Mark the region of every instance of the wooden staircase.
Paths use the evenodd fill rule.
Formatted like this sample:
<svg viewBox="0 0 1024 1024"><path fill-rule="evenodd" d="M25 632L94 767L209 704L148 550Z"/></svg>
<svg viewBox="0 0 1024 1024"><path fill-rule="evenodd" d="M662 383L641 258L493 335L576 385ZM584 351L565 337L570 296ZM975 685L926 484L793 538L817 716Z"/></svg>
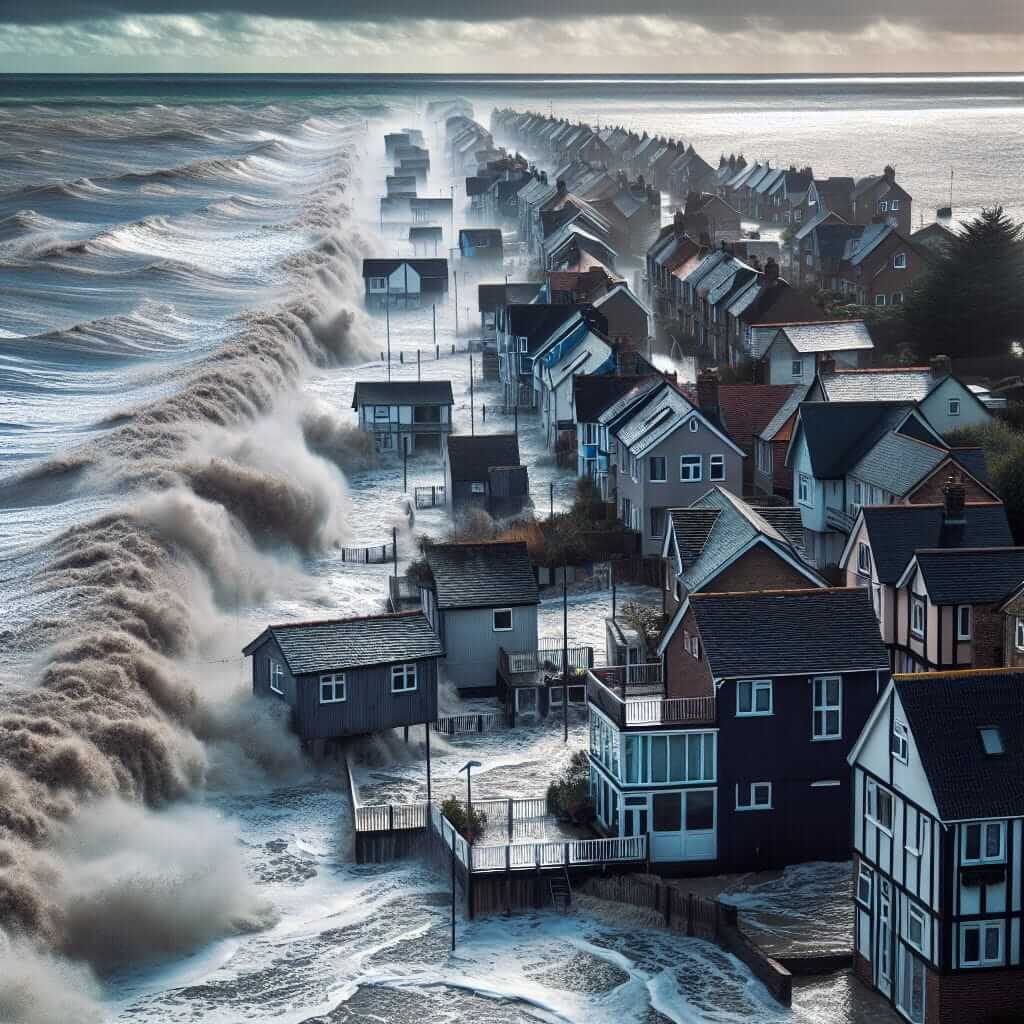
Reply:
<svg viewBox="0 0 1024 1024"><path fill-rule="evenodd" d="M572 889L567 871L563 868L561 873L553 875L549 881L549 886L552 904L556 909L566 912L572 907Z"/></svg>

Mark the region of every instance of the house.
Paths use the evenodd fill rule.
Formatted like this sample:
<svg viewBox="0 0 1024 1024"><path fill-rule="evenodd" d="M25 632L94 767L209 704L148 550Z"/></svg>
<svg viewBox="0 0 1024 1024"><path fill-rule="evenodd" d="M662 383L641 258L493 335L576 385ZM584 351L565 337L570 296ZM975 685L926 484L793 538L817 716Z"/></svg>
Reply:
<svg viewBox="0 0 1024 1024"><path fill-rule="evenodd" d="M821 364L828 359L830 366L858 367L865 354L871 352L874 346L865 322L861 320L844 320L780 325L762 357L767 369L768 384L796 384L812 382Z"/></svg>
<svg viewBox="0 0 1024 1024"><path fill-rule="evenodd" d="M982 1024L1019 1019L1024 999L1024 971L1021 964L1021 880L1024 855L1024 673L982 670L895 676L883 694L850 755L854 801L854 972L860 980L886 997L913 1024Z"/></svg>
<svg viewBox="0 0 1024 1024"><path fill-rule="evenodd" d="M518 437L514 434L466 435L448 434L444 451L445 484L452 514L456 518L471 508L482 508L494 517L504 517L516 514L529 504L528 468L520 464Z"/></svg>
<svg viewBox="0 0 1024 1024"><path fill-rule="evenodd" d="M416 196L416 177L413 175L394 175L392 176L387 176L385 181L386 187L386 192L389 197L402 196L409 198Z"/></svg>
<svg viewBox="0 0 1024 1024"><path fill-rule="evenodd" d="M909 235L912 243L931 254L933 258L939 259L949 254L958 236L947 227L937 222L933 222L921 228Z"/></svg>
<svg viewBox="0 0 1024 1024"><path fill-rule="evenodd" d="M595 479L603 500L618 507L617 444L611 433L611 427L626 415L628 411L640 407L663 382L663 375L655 373L638 375L631 387L624 393L601 407L588 409L581 407L574 410L577 420L578 442L580 431L585 439L583 451L587 460L591 457L587 450L590 445L595 445L594 453L597 462ZM593 430L586 426L592 421L586 417L597 415Z"/></svg>
<svg viewBox="0 0 1024 1024"><path fill-rule="evenodd" d="M809 184L805 204L810 216L805 215L802 220L806 222L824 212L833 212L848 223L853 216L851 199L855 184L853 177L840 176L823 179L815 179Z"/></svg>
<svg viewBox="0 0 1024 1024"><path fill-rule="evenodd" d="M423 225L449 222L451 224L453 216L453 202L451 198L435 197L418 197L409 200L409 215L413 224Z"/></svg>
<svg viewBox="0 0 1024 1024"><path fill-rule="evenodd" d="M535 303L542 291L543 286L537 283L519 282L509 282L504 284L478 284L478 309L481 315L481 335L486 340L497 339L497 324L501 310L510 305Z"/></svg>
<svg viewBox="0 0 1024 1024"><path fill-rule="evenodd" d="M822 217L811 222L793 238L791 245L798 271L797 278L801 286L836 291L844 291L841 267L849 248L865 232L862 227L841 221L836 215L826 211Z"/></svg>
<svg viewBox="0 0 1024 1024"><path fill-rule="evenodd" d="M477 265L484 264L501 266L503 262L502 232L498 229L486 228L460 229L458 236L459 249L461 258L464 263L471 262Z"/></svg>
<svg viewBox="0 0 1024 1024"><path fill-rule="evenodd" d="M548 302L554 305L576 305L591 304L616 286L618 280L609 276L603 267L593 267L583 272L549 271L546 275L546 286L545 291Z"/></svg>
<svg viewBox="0 0 1024 1024"><path fill-rule="evenodd" d="M813 860L844 860L850 855L852 798L846 759L889 679L888 656L880 638L868 595L857 589L816 587L810 589L691 593L682 604L680 630L689 641L676 656L679 666L668 665L666 697L689 701L713 698L717 712L717 828L716 871L762 870ZM685 835L680 858L687 860Z"/></svg>
<svg viewBox="0 0 1024 1024"><path fill-rule="evenodd" d="M669 509L666 537L661 552L664 576L663 611L669 620L659 639L657 654L666 656L667 676L670 682L681 663L676 657L685 645L680 629L680 608L688 594L707 591L732 592L767 589L805 589L809 586L826 586L822 577L805 561L801 521L797 508L779 505L754 506L717 485L687 507Z"/></svg>
<svg viewBox="0 0 1024 1024"><path fill-rule="evenodd" d="M902 367L871 369L841 368L826 361L821 362L816 376L807 396L808 401L830 401L851 402L877 400L913 402L938 433L945 435L956 429L986 425L991 421L991 413L974 391L952 374L950 359L944 356L935 356L928 367Z"/></svg>
<svg viewBox="0 0 1024 1024"><path fill-rule="evenodd" d="M323 756L343 738L435 721L437 714L437 663L445 650L425 616L417 611L394 614L270 625L243 649L243 654L252 658L253 694L285 702L291 710L292 727L317 758Z"/></svg>
<svg viewBox="0 0 1024 1024"><path fill-rule="evenodd" d="M918 247L892 225L883 223L874 223L864 228L861 234L848 240L836 274L839 290L845 293L857 304L880 306L903 304L910 291L927 272L933 261L930 251Z"/></svg>
<svg viewBox="0 0 1024 1024"><path fill-rule="evenodd" d="M962 668L985 668L1002 666L1004 653L1004 625L1002 607L1024 580L1024 548L982 548L946 547L916 550L895 584L894 641L895 667L897 671L931 672Z"/></svg>
<svg viewBox="0 0 1024 1024"><path fill-rule="evenodd" d="M808 386L794 385L786 399L768 422L754 435L754 464L751 484L754 495L781 495L791 500L793 496L793 475L786 463L786 456L800 405L806 398Z"/></svg>
<svg viewBox="0 0 1024 1024"><path fill-rule="evenodd" d="M368 309L426 304L444 300L448 291L448 264L446 259L409 259L396 258L392 259L363 259L362 270L365 289L365 301Z"/></svg>
<svg viewBox="0 0 1024 1024"><path fill-rule="evenodd" d="M648 309L624 282L618 282L602 295L593 301L593 305L607 321L606 332L609 338L621 348L627 348L633 350L646 351L650 330L650 315Z"/></svg>
<svg viewBox="0 0 1024 1024"><path fill-rule="evenodd" d="M441 441L452 429L453 396L450 381L395 381L356 382L352 405L357 414L360 428L374 435L376 451L381 453L406 451L410 454L421 451L441 451Z"/></svg>
<svg viewBox="0 0 1024 1024"><path fill-rule="evenodd" d="M642 535L642 552L647 555L661 554L670 509L689 505L707 491L707 485L717 483L736 494L742 494L742 462L744 453L718 423L717 415L700 409L695 398L684 395L672 381L662 380L608 423L609 442L615 444L616 497L619 520Z"/></svg>
<svg viewBox="0 0 1024 1024"><path fill-rule="evenodd" d="M972 548L1012 548L1013 541L1004 506L1000 502L965 503L966 491L963 481L950 479L946 484L943 503L872 505L861 507L838 565L848 585L868 588L884 641L891 651L895 665L897 584L918 549Z"/></svg>
<svg viewBox="0 0 1024 1024"><path fill-rule="evenodd" d="M683 230L692 238L705 240L714 245L739 238L741 231L741 216L738 210L723 199L713 193L687 193L682 219Z"/></svg>
<svg viewBox="0 0 1024 1024"><path fill-rule="evenodd" d="M430 544L424 556L430 574L420 587L422 610L445 650L445 675L463 697L495 694L501 650L535 652L538 645L537 617L539 597L536 575L524 542Z"/></svg>
<svg viewBox="0 0 1024 1024"><path fill-rule="evenodd" d="M435 224L425 226L413 226L409 227L408 240L413 245L415 257L436 257L439 249L443 249L443 229Z"/></svg>
<svg viewBox="0 0 1024 1024"><path fill-rule="evenodd" d="M891 226L904 235L908 235L912 229L912 197L895 182L895 169L887 164L882 175L868 176L857 181L850 195L850 222L867 226L880 221Z"/></svg>
<svg viewBox="0 0 1024 1024"><path fill-rule="evenodd" d="M683 200L691 193L710 192L713 188L714 168L698 155L691 143L684 152L678 155L669 170L668 184L670 193L674 200Z"/></svg>

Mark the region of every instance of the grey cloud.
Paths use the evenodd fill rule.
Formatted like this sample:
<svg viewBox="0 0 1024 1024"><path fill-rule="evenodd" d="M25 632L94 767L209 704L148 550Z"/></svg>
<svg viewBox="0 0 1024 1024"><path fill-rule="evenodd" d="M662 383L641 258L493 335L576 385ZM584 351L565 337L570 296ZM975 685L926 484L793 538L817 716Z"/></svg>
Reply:
<svg viewBox="0 0 1024 1024"><path fill-rule="evenodd" d="M755 26L793 31L828 31L844 34L885 19L930 30L967 34L1024 33L1024 13L1019 0L978 0L966 7L961 0L906 0L894 8L890 0L719 0L589 0L512 0L338 0L0 0L0 23L29 25L76 22L99 18L142 15L194 15L261 16L331 22L361 21L384 22L424 18L478 22L504 21L513 18L591 19L605 15L626 16L665 15L713 29L730 30Z"/></svg>

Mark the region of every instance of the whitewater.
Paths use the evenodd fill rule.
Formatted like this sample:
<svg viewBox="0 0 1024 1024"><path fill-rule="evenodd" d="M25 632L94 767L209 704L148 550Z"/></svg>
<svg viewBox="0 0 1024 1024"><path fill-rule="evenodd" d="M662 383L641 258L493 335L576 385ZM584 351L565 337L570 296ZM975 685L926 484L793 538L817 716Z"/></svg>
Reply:
<svg viewBox="0 0 1024 1024"><path fill-rule="evenodd" d="M404 83L360 88L224 86L213 80L183 89L88 83L0 99L0 768L0 1021L52 1024L59 1021L494 1021L845 1021L869 1019L847 974L797 986L792 1013L783 1013L740 963L715 948L586 905L569 917L541 914L458 924L458 950L449 953L447 880L416 864L355 867L346 780L336 765L310 766L275 709L251 700L241 648L269 622L381 611L390 567L343 563L339 546L382 543L398 531L402 563L415 553L402 505L402 467L377 464L349 409L355 380L383 378L384 324L363 312L360 259L395 248L375 232L385 130L419 123L423 100ZM463 761L477 758L481 796L536 795L587 737L578 719L566 745L557 726L457 739L435 750L435 792L458 792ZM813 865L735 897L752 923L778 935L781 908L794 929L824 916L838 944L848 941L848 869ZM418 350L424 378L451 379L462 430L470 418L468 353L453 352L455 301L438 310L438 359L429 310L392 317L393 375L415 379ZM410 748L393 739L361 750L360 794L367 800L408 800L422 794L424 769L415 735ZM566 506L574 484L545 454L534 424L520 424L535 506ZM570 601L570 639L602 647L607 594ZM615 108L587 82L564 97L568 114L640 111L635 93ZM538 101L551 90L546 82L515 95L493 83L472 96L484 121L494 103ZM475 383L477 427L509 429L492 385ZM438 463L412 459L407 487L441 482ZM561 636L561 605L543 603L540 635ZM442 510L421 511L414 528L438 536L447 528ZM447 196L451 185L436 151L428 192ZM476 320L475 294L460 295L462 326ZM684 122L668 98L662 131ZM689 124L711 115L705 102L693 104Z"/></svg>

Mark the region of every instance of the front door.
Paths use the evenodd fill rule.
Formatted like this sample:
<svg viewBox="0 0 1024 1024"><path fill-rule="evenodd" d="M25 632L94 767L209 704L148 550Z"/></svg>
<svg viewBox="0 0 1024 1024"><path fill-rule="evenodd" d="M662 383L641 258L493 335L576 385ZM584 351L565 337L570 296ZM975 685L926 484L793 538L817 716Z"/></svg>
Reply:
<svg viewBox="0 0 1024 1024"><path fill-rule="evenodd" d="M649 830L649 820L648 801L647 797L632 797L626 796L624 800L624 810L623 835L628 836L634 836L647 835Z"/></svg>
<svg viewBox="0 0 1024 1024"><path fill-rule="evenodd" d="M892 937L891 918L891 893L890 884L887 880L879 879L879 898L878 931L876 944L877 954L877 967L876 988L888 997L891 992L891 941Z"/></svg>
<svg viewBox="0 0 1024 1024"><path fill-rule="evenodd" d="M538 708L538 692L536 687L520 687L515 689L515 708L517 716L536 715Z"/></svg>

